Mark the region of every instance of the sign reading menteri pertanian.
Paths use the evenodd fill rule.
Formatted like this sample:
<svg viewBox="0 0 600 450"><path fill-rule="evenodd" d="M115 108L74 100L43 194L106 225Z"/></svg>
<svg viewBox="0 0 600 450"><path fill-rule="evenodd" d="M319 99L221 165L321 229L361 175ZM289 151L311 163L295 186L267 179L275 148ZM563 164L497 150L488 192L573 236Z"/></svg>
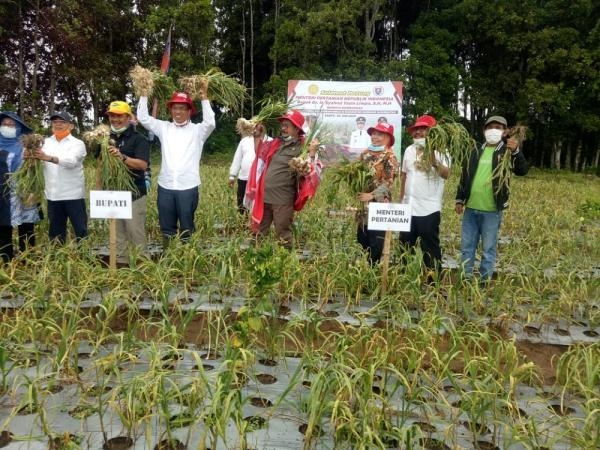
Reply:
<svg viewBox="0 0 600 450"><path fill-rule="evenodd" d="M132 196L130 191L90 191L90 218L97 218L132 219Z"/></svg>
<svg viewBox="0 0 600 450"><path fill-rule="evenodd" d="M411 221L411 209L410 204L390 203L378 203L374 202L369 203L368 220L368 230L393 231L410 231Z"/></svg>

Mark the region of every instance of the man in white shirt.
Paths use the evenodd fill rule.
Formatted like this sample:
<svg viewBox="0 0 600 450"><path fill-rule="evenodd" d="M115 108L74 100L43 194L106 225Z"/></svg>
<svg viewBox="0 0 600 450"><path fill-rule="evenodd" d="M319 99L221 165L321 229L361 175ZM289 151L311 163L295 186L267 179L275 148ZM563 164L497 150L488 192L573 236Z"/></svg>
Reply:
<svg viewBox="0 0 600 450"><path fill-rule="evenodd" d="M43 147L34 153L33 157L44 161L43 168L49 227L49 239L62 243L66 242L67 226L67 219L71 224L78 241L88 236L86 204L85 199L85 184L83 162L86 155L85 143L71 135L74 125L74 119L67 111L54 112L50 117L52 136L45 139Z"/></svg>
<svg viewBox="0 0 600 450"><path fill-rule="evenodd" d="M207 96L207 84L201 87L202 123L194 123L190 120L196 111L193 101L187 93L175 92L167 104L172 118L172 122L155 119L148 112L148 100L145 96L140 97L137 110L137 117L140 123L160 140L162 157L160 170L157 181L158 185L157 205L160 225L164 246L168 246L169 241L179 234L183 241L187 241L195 230L194 217L199 201L200 171L199 166L204 143L215 128L215 117Z"/></svg>
<svg viewBox="0 0 600 450"><path fill-rule="evenodd" d="M356 129L351 134L350 144L350 148L351 152L355 153L359 153L366 149L371 143L371 138L369 134L364 129L366 121L365 117L359 116L356 119Z"/></svg>
<svg viewBox="0 0 600 450"><path fill-rule="evenodd" d="M436 120L431 116L425 115L417 118L414 125L407 129L413 138L413 144L406 148L403 158L400 182L401 186L400 197L401 201L411 205L411 231L400 233L400 243L409 248L413 248L419 239L425 266L429 271L439 272L441 268L441 252L439 236L439 229L441 218L441 207L445 180L449 177L451 163L447 157L436 150L431 155L428 162L422 159L425 147L426 136L430 127L436 126Z"/></svg>

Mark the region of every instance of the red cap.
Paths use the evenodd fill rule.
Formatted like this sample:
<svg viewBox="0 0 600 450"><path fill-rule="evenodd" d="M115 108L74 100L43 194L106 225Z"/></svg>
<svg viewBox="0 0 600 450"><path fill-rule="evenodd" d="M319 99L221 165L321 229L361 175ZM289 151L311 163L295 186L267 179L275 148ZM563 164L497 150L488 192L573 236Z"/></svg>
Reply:
<svg viewBox="0 0 600 450"><path fill-rule="evenodd" d="M187 104L190 109L192 115L196 113L196 109L193 102L191 98L187 93L183 92L174 92L171 98L167 103L167 107L170 109L173 104Z"/></svg>
<svg viewBox="0 0 600 450"><path fill-rule="evenodd" d="M435 118L429 115L424 115L418 117L413 125L408 128L408 132L412 134L413 130L418 127L425 127L430 128L436 125L436 123L437 123Z"/></svg>
<svg viewBox="0 0 600 450"><path fill-rule="evenodd" d="M277 119L280 121L284 120L288 120L291 122L300 130L300 134L304 134L303 126L305 121L305 119L301 112L297 110L289 110L282 116Z"/></svg>
<svg viewBox="0 0 600 450"><path fill-rule="evenodd" d="M390 137L390 141L389 146L393 146L395 141L394 134L394 127L390 124L381 122L376 125L377 126L371 127L367 130L367 134L371 135L373 131L378 131L389 135Z"/></svg>

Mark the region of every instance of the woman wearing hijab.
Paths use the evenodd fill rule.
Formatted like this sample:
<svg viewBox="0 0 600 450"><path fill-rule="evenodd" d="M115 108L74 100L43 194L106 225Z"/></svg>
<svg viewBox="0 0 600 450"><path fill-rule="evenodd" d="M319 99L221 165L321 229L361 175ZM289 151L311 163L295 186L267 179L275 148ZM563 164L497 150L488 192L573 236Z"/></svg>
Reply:
<svg viewBox="0 0 600 450"><path fill-rule="evenodd" d="M364 205L364 209L358 214L357 241L368 254L370 263L375 265L382 257L385 231L369 230L367 226L368 214L368 203L372 201L379 202L392 202L391 188L398 170L398 162L393 150L395 140L393 126L386 123L379 123L375 126L370 128L366 131L371 137L371 143L368 148L361 153L360 158L371 170L373 174L373 179L368 192L358 193L358 198Z"/></svg>
<svg viewBox="0 0 600 450"><path fill-rule="evenodd" d="M21 142L21 137L32 132L31 128L17 115L11 112L0 112L0 259L6 263L14 257L12 238L13 227L18 227L19 250L23 251L29 246L34 245L34 224L40 220L39 205L27 207L23 204L10 180L9 175L15 172L23 162L23 150Z"/></svg>

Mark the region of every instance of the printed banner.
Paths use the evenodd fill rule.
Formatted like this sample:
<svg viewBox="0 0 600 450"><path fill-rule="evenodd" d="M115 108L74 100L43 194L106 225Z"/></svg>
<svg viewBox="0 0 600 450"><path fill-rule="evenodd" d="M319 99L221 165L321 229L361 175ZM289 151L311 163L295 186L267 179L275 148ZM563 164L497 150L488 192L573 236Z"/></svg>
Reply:
<svg viewBox="0 0 600 450"><path fill-rule="evenodd" d="M318 138L324 146L325 162L342 157L355 159L371 142L368 130L379 122L386 122L393 125L395 138L394 150L398 158L401 150L402 82L398 81L368 82L347 82L304 80L289 80L288 85L288 99L294 108L300 110L306 118L306 131L319 119L324 123Z"/></svg>

